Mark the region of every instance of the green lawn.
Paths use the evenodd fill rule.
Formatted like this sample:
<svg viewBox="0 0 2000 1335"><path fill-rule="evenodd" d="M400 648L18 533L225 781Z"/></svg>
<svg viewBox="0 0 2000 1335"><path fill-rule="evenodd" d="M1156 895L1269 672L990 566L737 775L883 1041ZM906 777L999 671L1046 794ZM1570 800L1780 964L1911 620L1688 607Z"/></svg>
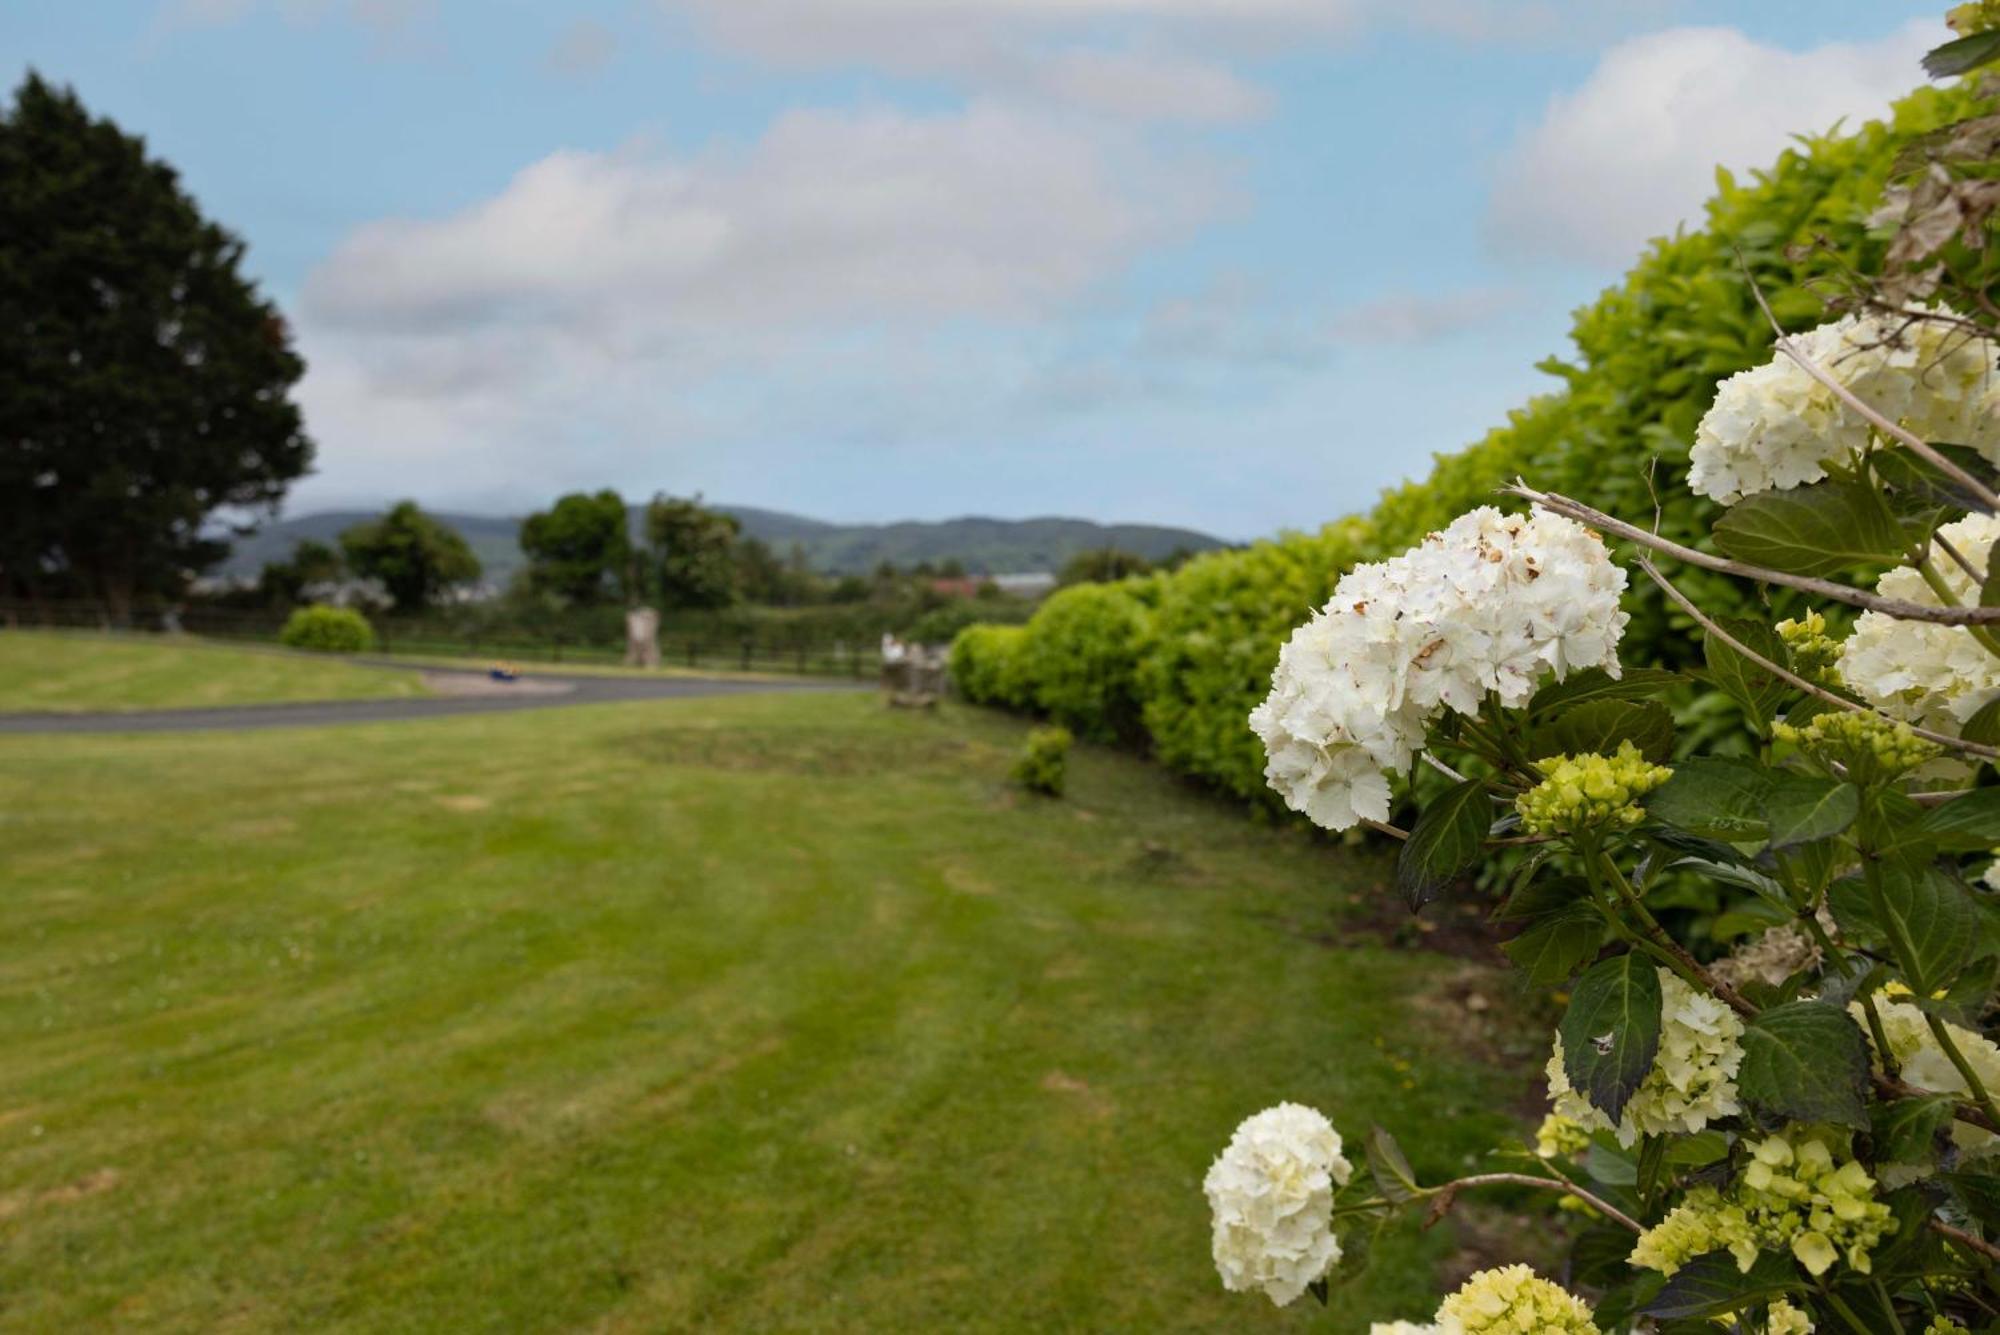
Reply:
<svg viewBox="0 0 2000 1335"><path fill-rule="evenodd" d="M893 712L864 693L696 700L277 733L0 739L0 1326L15 1329L593 1331L1364 1329L1369 1317L1427 1315L1451 1226L1385 1242L1369 1278L1326 1311L1222 1294L1209 1264L1201 1176L1239 1118L1284 1097L1318 1104L1355 1137L1373 1120L1394 1128L1423 1171L1443 1174L1511 1125L1499 1112L1519 1083L1457 1054L1443 983L1456 961L1345 940L1340 914L1352 897L1384 896L1384 863L1253 824L1127 756L1080 750L1067 801L1018 799L1002 782L1022 727L975 711Z"/></svg>
<svg viewBox="0 0 2000 1335"><path fill-rule="evenodd" d="M305 655L227 647L197 640L0 629L0 712L89 712L413 696L425 693L416 673L372 669Z"/></svg>

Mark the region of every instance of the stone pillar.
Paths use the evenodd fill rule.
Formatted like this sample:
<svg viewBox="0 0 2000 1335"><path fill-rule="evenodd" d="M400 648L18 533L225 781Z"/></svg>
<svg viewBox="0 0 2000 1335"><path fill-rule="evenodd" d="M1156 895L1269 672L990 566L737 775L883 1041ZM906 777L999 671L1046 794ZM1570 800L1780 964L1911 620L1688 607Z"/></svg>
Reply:
<svg viewBox="0 0 2000 1335"><path fill-rule="evenodd" d="M627 643L624 662L627 666L658 668L660 664L660 653L658 641L659 613L652 608L638 607L627 610Z"/></svg>

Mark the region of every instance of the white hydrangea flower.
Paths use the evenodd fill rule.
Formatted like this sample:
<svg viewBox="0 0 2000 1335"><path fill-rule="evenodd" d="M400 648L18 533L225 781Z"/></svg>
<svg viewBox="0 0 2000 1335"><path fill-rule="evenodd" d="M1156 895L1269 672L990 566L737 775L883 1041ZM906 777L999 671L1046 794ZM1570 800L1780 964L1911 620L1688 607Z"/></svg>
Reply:
<svg viewBox="0 0 2000 1335"><path fill-rule="evenodd" d="M1744 1056L1740 1044L1743 1022L1726 1004L1694 988L1666 969L1658 970L1662 991L1662 1032L1654 1065L1627 1103L1617 1124L1572 1086L1566 1072L1559 1036L1546 1070L1555 1112L1594 1130L1613 1130L1622 1146L1631 1147L1641 1136L1698 1132L1712 1121L1741 1112L1735 1077Z"/></svg>
<svg viewBox="0 0 2000 1335"><path fill-rule="evenodd" d="M2000 463L2000 375L1992 345L1934 321L1907 322L1872 314L1845 318L1795 337L1805 355L1877 412L1928 440L1969 445ZM1726 505L1754 493L1803 485L1824 478L1829 464L1848 460L1870 446L1870 425L1784 353L1777 353L1770 362L1724 380L1699 426L1691 453L1689 487Z"/></svg>
<svg viewBox="0 0 2000 1335"><path fill-rule="evenodd" d="M1907 722L1953 732L2000 689L2000 659L1979 644L1967 627L1900 620L1879 612L1864 612L1842 648L1837 668L1843 681L1886 712ZM1976 569L1985 571L1989 553L2000 533L2000 518L1975 514L1941 527L1938 533ZM1929 606L1939 606L1939 598L1917 570L1902 566L1881 576L1876 590L1884 596ZM1980 594L1977 584L1954 560L1940 559L1933 563L1958 602L1977 605Z"/></svg>
<svg viewBox="0 0 2000 1335"><path fill-rule="evenodd" d="M1398 1320L1386 1323L1371 1323L1368 1335L1439 1335L1440 1328L1433 1324L1421 1324Z"/></svg>
<svg viewBox="0 0 2000 1335"><path fill-rule="evenodd" d="M1773 1301L1767 1311L1767 1335L1814 1335L1815 1324L1807 1313L1781 1298Z"/></svg>
<svg viewBox="0 0 2000 1335"><path fill-rule="evenodd" d="M1905 1082L1933 1093L1964 1095L1970 1093L1963 1076L1939 1044L1922 1009L1907 1000L1908 989L1898 984L1874 993L1875 1008L1898 1073ZM2000 1047L1980 1033L1946 1022L1946 1031L1987 1090L2000 1089ZM2000 1136L1970 1123L1953 1120L1949 1131L1962 1157L1982 1157L2000 1151ZM1872 1050L1876 1045L1862 1005L1857 1001L1850 1004L1850 1013L1868 1036ZM1885 1167L1884 1180L1898 1186L1921 1173L1895 1171L1898 1166Z"/></svg>
<svg viewBox="0 0 2000 1335"><path fill-rule="evenodd" d="M1213 1213L1213 1256L1225 1287L1231 1291L1261 1290L1281 1307L1295 1300L1339 1260L1342 1251L1330 1224L1334 1189L1349 1182L1353 1167L1342 1154L1342 1138L1322 1114L1302 1105L1283 1103L1244 1120L1209 1171L1203 1185Z"/></svg>
<svg viewBox="0 0 2000 1335"><path fill-rule="evenodd" d="M1440 1335L1601 1335L1588 1306L1556 1284L1535 1274L1528 1266L1518 1264L1477 1272L1441 1304L1436 1321Z"/></svg>
<svg viewBox="0 0 2000 1335"><path fill-rule="evenodd" d="M1594 533L1573 521L1541 511L1519 517L1481 506L1396 559L1354 567L1341 579L1326 607L1294 632L1282 650L1270 693L1248 720L1267 750L1266 778L1291 807L1328 829L1344 830L1365 819L1386 820L1390 800L1389 773L1407 773L1432 721L1447 709L1473 713L1490 692L1509 708L1524 703L1543 680L1592 666L1618 673L1616 646L1627 619L1618 604L1627 579Z"/></svg>

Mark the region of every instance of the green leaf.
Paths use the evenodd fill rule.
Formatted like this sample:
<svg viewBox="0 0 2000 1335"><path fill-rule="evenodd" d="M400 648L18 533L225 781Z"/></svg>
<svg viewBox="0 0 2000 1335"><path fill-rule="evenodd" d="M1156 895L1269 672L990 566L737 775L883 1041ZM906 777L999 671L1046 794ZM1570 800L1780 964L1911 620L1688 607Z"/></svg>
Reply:
<svg viewBox="0 0 2000 1335"><path fill-rule="evenodd" d="M1977 494L1933 464L1906 449L1876 450L1867 457L1875 474L1889 490L1891 502L1905 513L1956 511L1986 512L1987 507ZM1959 468L1991 489L2000 489L2000 474L1976 450L1962 445L1936 444L1932 447Z"/></svg>
<svg viewBox="0 0 2000 1335"><path fill-rule="evenodd" d="M1566 981L1575 969L1595 955L1603 943L1605 924L1599 913L1587 903L1576 903L1555 914L1540 920L1500 947L1526 975L1527 986L1552 987Z"/></svg>
<svg viewBox="0 0 2000 1335"><path fill-rule="evenodd" d="M1676 767L1673 777L1647 797L1644 804L1653 819L1703 837L1732 841L1763 839L1768 830L1765 801L1776 774L1747 760L1702 756Z"/></svg>
<svg viewBox="0 0 2000 1335"><path fill-rule="evenodd" d="M1624 954L1600 962L1585 972L1574 990L1570 1004L1559 1027L1565 1070L1572 1086L1615 1123L1651 1068L1657 1053L1662 1023L1662 993L1656 966L1642 955Z"/></svg>
<svg viewBox="0 0 2000 1335"><path fill-rule="evenodd" d="M1898 563L1910 539L1869 486L1832 478L1813 485L1751 494L1729 509L1713 526L1716 547L1733 558L1770 569L1806 576L1835 577L1857 565Z"/></svg>
<svg viewBox="0 0 2000 1335"><path fill-rule="evenodd" d="M1934 1158L1936 1137L1951 1121L1955 1098L1949 1095L1927 1095L1874 1104L1870 1110L1870 1125L1876 1159L1880 1162L1928 1165Z"/></svg>
<svg viewBox="0 0 2000 1335"><path fill-rule="evenodd" d="M1963 74L2000 59L2000 30L1989 30L1958 38L1932 49L1922 59L1923 68L1933 79L1943 79Z"/></svg>
<svg viewBox="0 0 2000 1335"><path fill-rule="evenodd" d="M1972 714L1961 727L1960 736L1967 742L1990 746L2000 745L2000 695L1996 695Z"/></svg>
<svg viewBox="0 0 2000 1335"><path fill-rule="evenodd" d="M1674 721L1672 711L1657 701L1598 698L1562 710L1532 732L1533 757L1592 753L1615 754L1621 742L1630 740L1650 763L1663 764L1672 759L1674 740Z"/></svg>
<svg viewBox="0 0 2000 1335"><path fill-rule="evenodd" d="M1588 896L1590 887L1585 879L1575 876L1543 876L1520 885L1495 917L1500 921L1528 921L1565 910Z"/></svg>
<svg viewBox="0 0 2000 1335"><path fill-rule="evenodd" d="M1413 911L1422 908L1478 859L1491 823L1491 804L1483 783L1469 779L1452 787L1425 808L1401 849L1396 868L1397 883Z"/></svg>
<svg viewBox="0 0 2000 1335"><path fill-rule="evenodd" d="M1739 705L1761 734L1766 729L1777 706L1792 689L1711 632L1704 636L1704 656L1710 681ZM1717 617L1716 624L1731 638L1775 664L1789 667L1789 651L1772 627L1749 618Z"/></svg>
<svg viewBox="0 0 2000 1335"><path fill-rule="evenodd" d="M1952 1172L1941 1176L1954 1197L1971 1217L1989 1234L2000 1232L2000 1179L1990 1174L1966 1172Z"/></svg>
<svg viewBox="0 0 2000 1335"><path fill-rule="evenodd" d="M1741 1095L1762 1109L1800 1121L1834 1122L1855 1127L1867 1126L1868 1053L1862 1033L1842 1008L1820 1002L1794 1002L1764 1010L1749 1022L1742 1037L1743 1057L1737 1080Z"/></svg>
<svg viewBox="0 0 2000 1335"><path fill-rule="evenodd" d="M1861 810L1861 792L1854 785L1836 780L1786 773L1776 776L1765 796L1770 848L1777 849L1830 837L1848 829Z"/></svg>
<svg viewBox="0 0 2000 1335"><path fill-rule="evenodd" d="M1682 1266L1641 1313L1658 1319L1695 1319L1719 1316L1803 1288L1798 1272L1788 1257L1768 1251L1762 1252L1748 1273L1740 1272L1733 1256L1725 1250L1700 1255Z"/></svg>
<svg viewBox="0 0 2000 1335"><path fill-rule="evenodd" d="M2000 787L1985 787L1925 810L1920 825L1921 831L1941 848L1951 852L1985 852L2000 846Z"/></svg>
<svg viewBox="0 0 2000 1335"><path fill-rule="evenodd" d="M1416 1177L1406 1158L1389 1132L1378 1125L1372 1127L1365 1143L1365 1158L1379 1194L1385 1199L1401 1205L1419 1198L1421 1192Z"/></svg>
<svg viewBox="0 0 2000 1335"><path fill-rule="evenodd" d="M1865 873L1874 878L1893 923L1881 924L1912 989L1922 998L1949 986L1968 957L1974 940L1975 921L1972 907L1963 890L1952 879L1934 867L1885 862L1870 865ZM1907 942L1911 957L1902 958L1899 941Z"/></svg>
<svg viewBox="0 0 2000 1335"><path fill-rule="evenodd" d="M1535 693L1527 706L1531 720L1562 707L1603 700L1633 700L1649 698L1686 679L1681 673L1658 669L1626 669L1620 678L1613 678L1602 668L1590 668L1570 673L1564 680L1546 685Z"/></svg>

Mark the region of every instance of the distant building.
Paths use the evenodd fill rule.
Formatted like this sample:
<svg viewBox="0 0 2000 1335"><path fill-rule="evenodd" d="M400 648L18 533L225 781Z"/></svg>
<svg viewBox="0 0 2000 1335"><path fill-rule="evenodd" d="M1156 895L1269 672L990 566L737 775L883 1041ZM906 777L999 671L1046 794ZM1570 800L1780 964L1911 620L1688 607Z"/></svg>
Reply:
<svg viewBox="0 0 2000 1335"><path fill-rule="evenodd" d="M1038 598L1052 591L1057 586L1057 576L1052 572L1038 571L998 574L987 577L990 582L1002 592L1011 596L1026 598Z"/></svg>

